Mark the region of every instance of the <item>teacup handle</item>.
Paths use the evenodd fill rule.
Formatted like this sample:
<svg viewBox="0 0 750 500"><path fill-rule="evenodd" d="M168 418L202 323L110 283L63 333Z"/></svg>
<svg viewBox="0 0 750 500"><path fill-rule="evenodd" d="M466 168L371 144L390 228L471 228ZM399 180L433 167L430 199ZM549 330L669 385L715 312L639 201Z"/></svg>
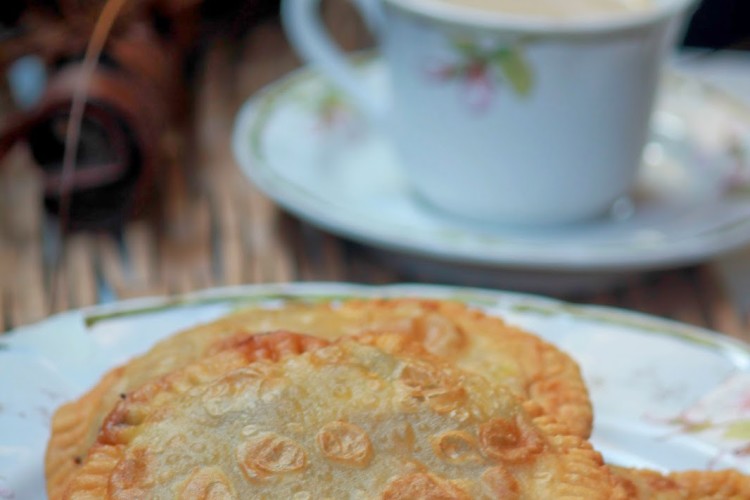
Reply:
<svg viewBox="0 0 750 500"><path fill-rule="evenodd" d="M370 121L380 124L385 114L385 105L375 99L355 73L352 66L347 60L346 56L335 46L325 29L320 14L320 0L282 0L281 15L285 31L293 47L303 59L316 66L344 92ZM353 2L358 6L368 25L377 34L382 26L380 6L380 0L357 0Z"/></svg>

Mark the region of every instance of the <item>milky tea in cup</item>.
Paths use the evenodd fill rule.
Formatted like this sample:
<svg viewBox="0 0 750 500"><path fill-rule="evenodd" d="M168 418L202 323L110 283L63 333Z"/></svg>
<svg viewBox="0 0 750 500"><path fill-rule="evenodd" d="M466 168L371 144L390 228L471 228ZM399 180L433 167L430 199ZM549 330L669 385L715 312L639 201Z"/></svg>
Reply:
<svg viewBox="0 0 750 500"><path fill-rule="evenodd" d="M282 10L285 29L295 48L342 89L393 145L415 196L437 211L479 221L507 225L551 225L582 221L606 214L617 200L626 195L634 182L647 138L660 72L692 0L356 0L369 24L376 31L381 58L391 86L386 102L364 89L346 58L333 48L319 21L319 0L284 0Z"/></svg>
<svg viewBox="0 0 750 500"><path fill-rule="evenodd" d="M535 16L553 19L580 19L586 17L616 16L654 8L657 0L433 0L437 3L449 4L455 6L517 16Z"/></svg>

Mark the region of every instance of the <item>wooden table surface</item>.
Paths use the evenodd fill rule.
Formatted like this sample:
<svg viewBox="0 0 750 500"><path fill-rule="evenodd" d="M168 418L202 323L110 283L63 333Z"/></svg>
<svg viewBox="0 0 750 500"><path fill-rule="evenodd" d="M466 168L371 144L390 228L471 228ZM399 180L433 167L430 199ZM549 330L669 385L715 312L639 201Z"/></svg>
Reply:
<svg viewBox="0 0 750 500"><path fill-rule="evenodd" d="M237 108L255 91L298 66L300 61L292 54L276 21L270 20L249 31L241 43L217 40L203 58L195 87L194 137L181 138L179 158L162 170L158 215L134 221L117 234L73 234L59 244L54 236L55 221L45 218L39 196L39 182L25 147L16 147L0 166L0 331L40 320L52 313L108 301L151 295L177 294L203 288L250 283L302 281L341 281L378 284L411 281L431 283L445 282L429 274L404 274L384 264L363 247L318 230L286 214L247 181L238 168L230 149L230 136ZM558 293L556 297L577 302L603 304L649 313L716 330L734 337L750 340L747 316L732 304L717 265L708 263L699 266L630 276L614 288L586 293ZM338 41L347 49L360 48L368 43L360 24L354 21L350 9L338 2L330 2L325 18L337 28ZM500 279L492 287L508 289Z"/></svg>

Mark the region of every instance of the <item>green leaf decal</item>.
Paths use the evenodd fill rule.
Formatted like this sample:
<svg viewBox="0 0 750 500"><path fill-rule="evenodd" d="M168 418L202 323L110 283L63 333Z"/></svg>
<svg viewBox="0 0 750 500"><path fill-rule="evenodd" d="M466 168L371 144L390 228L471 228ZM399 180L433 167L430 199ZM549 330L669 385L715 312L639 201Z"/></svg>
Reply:
<svg viewBox="0 0 750 500"><path fill-rule="evenodd" d="M723 438L731 439L750 440L750 419L746 419L744 420L740 420L733 422L727 426L723 434Z"/></svg>
<svg viewBox="0 0 750 500"><path fill-rule="evenodd" d="M680 427L680 432L687 433L699 433L714 427L714 423L710 420L703 420L695 421L688 419L682 415L677 416L666 421L666 423Z"/></svg>
<svg viewBox="0 0 750 500"><path fill-rule="evenodd" d="M508 81L513 89L518 95L525 96L529 95L533 87L533 75L530 67L524 58L519 49L515 48L499 50L492 59L504 78Z"/></svg>
<svg viewBox="0 0 750 500"><path fill-rule="evenodd" d="M695 422L691 423L685 422L683 428L683 432L688 433L699 433L712 428L715 425L710 421L702 421L700 422Z"/></svg>
<svg viewBox="0 0 750 500"><path fill-rule="evenodd" d="M472 59L476 58L480 55L480 51L477 45L473 41L464 39L454 39L453 44L454 48L465 58Z"/></svg>

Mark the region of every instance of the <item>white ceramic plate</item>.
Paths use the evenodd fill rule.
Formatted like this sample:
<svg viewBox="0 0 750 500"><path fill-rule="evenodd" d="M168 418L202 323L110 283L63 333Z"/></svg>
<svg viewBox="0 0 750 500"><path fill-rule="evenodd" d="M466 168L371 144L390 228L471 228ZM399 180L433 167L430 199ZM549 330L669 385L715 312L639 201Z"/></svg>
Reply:
<svg viewBox="0 0 750 500"><path fill-rule="evenodd" d="M477 306L534 332L569 352L581 365L595 408L594 443L612 463L665 469L737 467L750 473L750 348L718 334L651 317L608 308L573 305L539 297L466 288L407 285L371 287L342 284L290 284L212 290L175 299L147 299L109 305L64 314L0 337L0 499L32 499L44 497L43 460L51 414L61 402L76 397L93 385L106 370L151 347L156 341L184 328L210 320L247 304L274 306L284 301L341 299L347 297L416 296L457 299Z"/></svg>
<svg viewBox="0 0 750 500"><path fill-rule="evenodd" d="M451 262L500 268L573 272L607 272L657 269L695 263L750 242L750 111L740 102L691 78L669 74L663 84L663 91L654 122L652 138L644 156L642 174L632 196L617 203L608 217L581 224L537 230L473 224L437 213L412 196L392 148L384 136L368 127L340 93L315 71L306 68L273 85L247 102L237 118L233 141L234 152L245 173L274 200L301 218L335 233L383 249ZM371 92L385 94L388 89L383 67L378 59L371 56L358 58L358 71Z"/></svg>

